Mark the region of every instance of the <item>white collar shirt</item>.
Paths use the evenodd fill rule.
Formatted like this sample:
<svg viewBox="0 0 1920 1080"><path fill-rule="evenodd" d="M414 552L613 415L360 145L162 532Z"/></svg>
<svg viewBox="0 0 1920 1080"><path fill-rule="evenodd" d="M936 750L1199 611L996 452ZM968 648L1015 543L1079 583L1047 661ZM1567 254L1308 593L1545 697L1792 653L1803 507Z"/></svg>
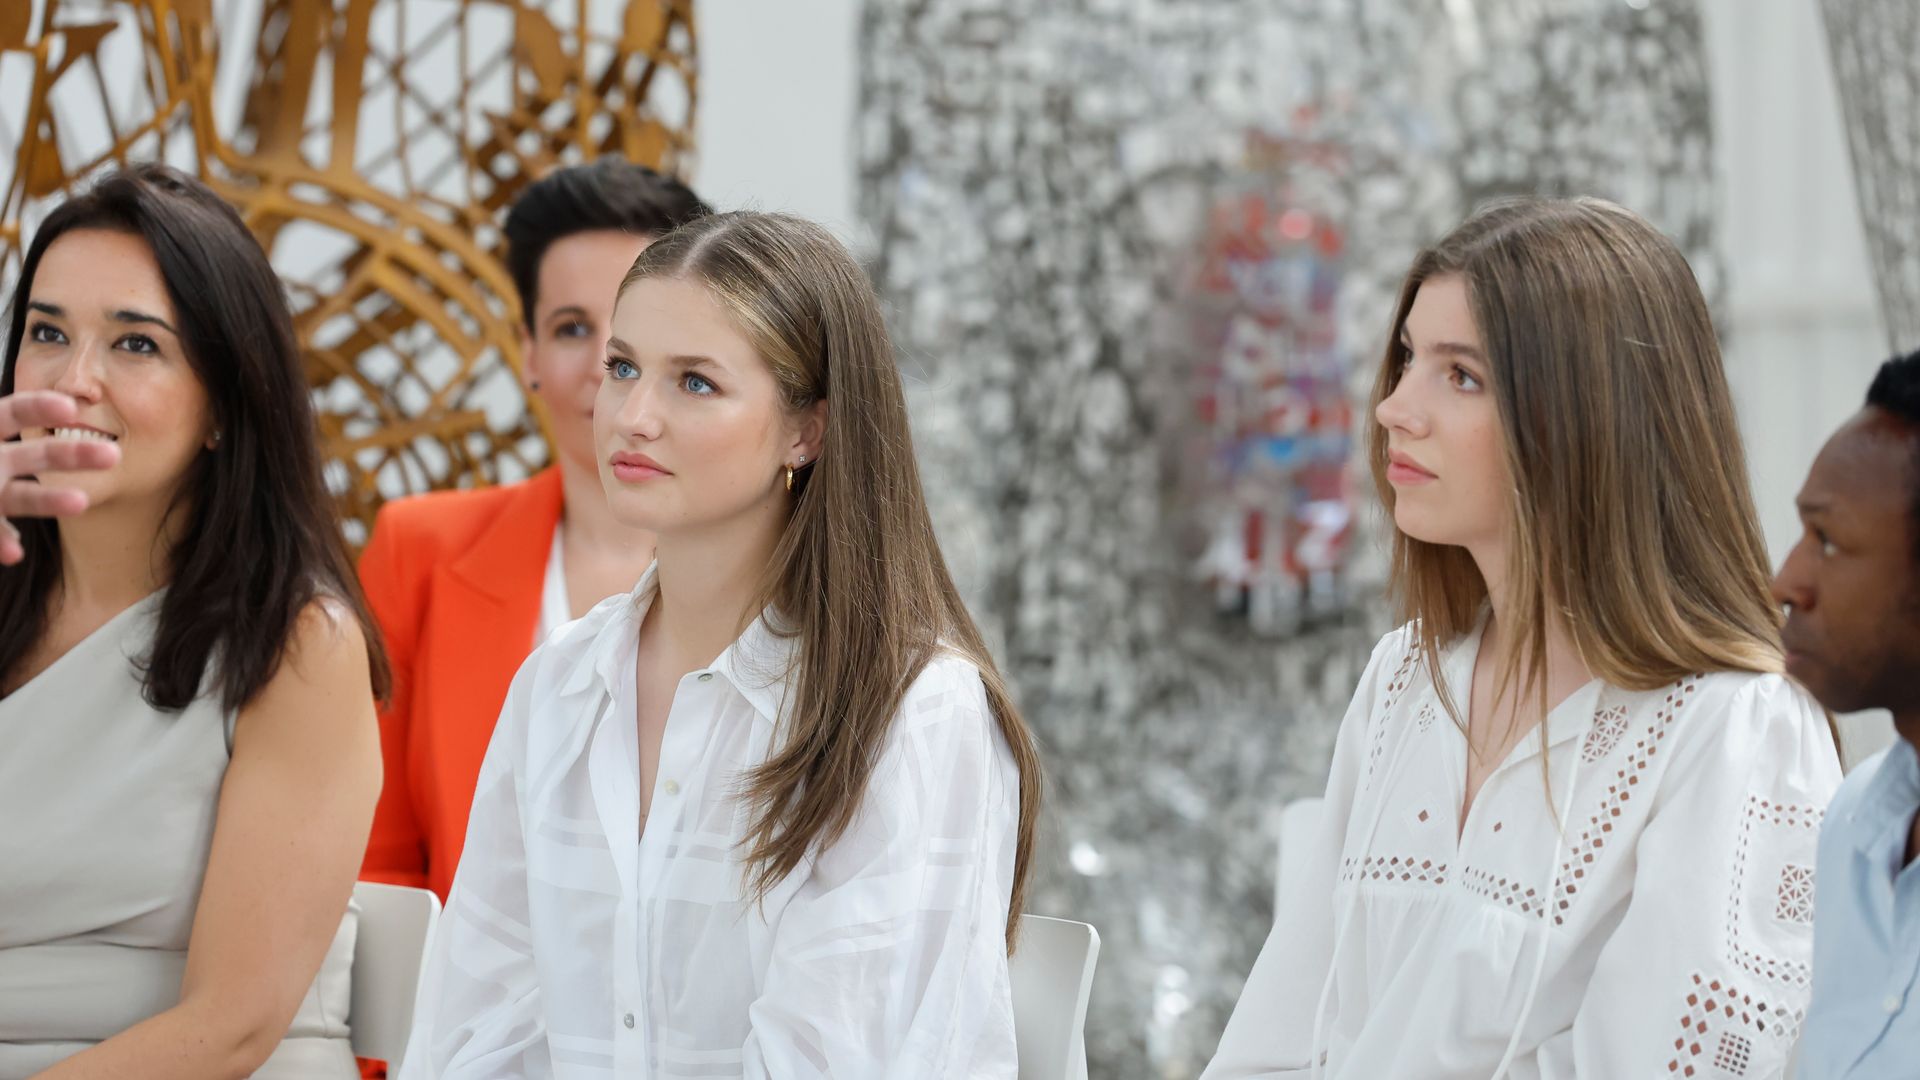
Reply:
<svg viewBox="0 0 1920 1080"><path fill-rule="evenodd" d="M669 1080L1015 1076L1015 1050L1005 937L1019 819L1019 776L972 663L943 652L906 691L852 824L836 842L811 854L758 904L748 897L742 845L752 814L739 789L747 772L767 759L782 724L796 639L773 632L763 615L709 667L686 675L676 689L662 738L652 804L642 828L634 679L638 629L654 591L651 568L631 594L612 598L554 634L523 666L511 688L480 774L462 862L427 960L403 1080L655 1078Z"/></svg>

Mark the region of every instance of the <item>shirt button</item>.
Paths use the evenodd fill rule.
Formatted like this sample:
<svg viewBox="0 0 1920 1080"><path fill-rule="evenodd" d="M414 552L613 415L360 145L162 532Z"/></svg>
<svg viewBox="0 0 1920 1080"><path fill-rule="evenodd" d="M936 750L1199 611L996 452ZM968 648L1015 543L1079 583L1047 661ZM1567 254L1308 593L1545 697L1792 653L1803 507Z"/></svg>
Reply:
<svg viewBox="0 0 1920 1080"><path fill-rule="evenodd" d="M713 673L707 672L699 675L697 680L703 683L711 681L714 677Z"/></svg>
<svg viewBox="0 0 1920 1080"><path fill-rule="evenodd" d="M669 779L665 782L664 787L665 793L670 796L678 795L680 787L677 781Z"/></svg>
<svg viewBox="0 0 1920 1080"><path fill-rule="evenodd" d="M622 1021L624 1026L629 1029L635 1028L635 1016L630 1012L624 1015Z"/></svg>
<svg viewBox="0 0 1920 1080"><path fill-rule="evenodd" d="M1889 995L1884 999L1882 1003L1884 1011L1890 1014L1896 1014L1901 1010L1903 1003L1903 998L1899 995Z"/></svg>

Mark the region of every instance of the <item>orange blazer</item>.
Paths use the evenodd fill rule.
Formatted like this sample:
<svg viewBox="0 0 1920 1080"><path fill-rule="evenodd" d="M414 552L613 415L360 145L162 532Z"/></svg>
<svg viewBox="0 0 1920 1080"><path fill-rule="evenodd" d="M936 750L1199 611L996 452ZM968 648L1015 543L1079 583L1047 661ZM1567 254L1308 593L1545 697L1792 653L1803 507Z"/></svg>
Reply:
<svg viewBox="0 0 1920 1080"><path fill-rule="evenodd" d="M480 766L512 679L534 644L549 553L563 504L559 471L551 467L522 483L485 489L441 492L390 502L381 509L360 564L360 579L386 644L395 675L392 701L379 715L385 775L361 877L365 880L428 888L446 900L461 853Z"/></svg>

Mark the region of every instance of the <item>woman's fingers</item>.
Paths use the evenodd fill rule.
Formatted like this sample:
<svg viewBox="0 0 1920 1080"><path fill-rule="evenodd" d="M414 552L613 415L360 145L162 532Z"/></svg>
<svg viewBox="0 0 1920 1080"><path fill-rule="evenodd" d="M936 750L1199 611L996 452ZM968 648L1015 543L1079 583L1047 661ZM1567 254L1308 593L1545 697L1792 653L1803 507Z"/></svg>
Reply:
<svg viewBox="0 0 1920 1080"><path fill-rule="evenodd" d="M0 517L49 517L72 516L84 512L88 504L87 496L82 492L71 488L50 487L33 480L14 479L0 486Z"/></svg>
<svg viewBox="0 0 1920 1080"><path fill-rule="evenodd" d="M0 517L0 565L10 566L19 563L24 557L24 550L17 531L10 523Z"/></svg>
<svg viewBox="0 0 1920 1080"><path fill-rule="evenodd" d="M0 397L0 439L11 439L29 428L47 428L75 422L78 415L78 403L68 395L54 391L28 391Z"/></svg>
<svg viewBox="0 0 1920 1080"><path fill-rule="evenodd" d="M83 492L71 488L45 485L31 478L47 472L106 469L119 461L119 448L112 443L78 439L35 438L30 440L0 442L0 565L17 565L25 556L18 531L5 517L60 517L83 513L89 503ZM50 391L33 391L0 397L0 440L12 440L26 430L51 428L74 423L78 414L78 403L67 395Z"/></svg>
<svg viewBox="0 0 1920 1080"><path fill-rule="evenodd" d="M119 460L119 448L112 443L89 440L58 438L36 438L0 446L0 478L10 478L50 471L92 470L109 468Z"/></svg>

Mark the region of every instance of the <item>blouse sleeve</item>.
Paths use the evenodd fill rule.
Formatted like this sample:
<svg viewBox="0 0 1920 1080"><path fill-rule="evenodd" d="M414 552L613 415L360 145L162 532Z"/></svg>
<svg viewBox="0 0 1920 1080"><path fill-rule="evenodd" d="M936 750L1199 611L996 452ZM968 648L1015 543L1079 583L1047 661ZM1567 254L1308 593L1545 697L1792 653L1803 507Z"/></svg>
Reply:
<svg viewBox="0 0 1920 1080"><path fill-rule="evenodd" d="M1216 1052L1201 1080L1261 1080L1307 1074L1319 998L1331 965L1334 940L1334 893L1351 812L1362 784L1374 725L1387 722L1375 710L1386 675L1383 667L1409 659L1415 643L1405 630L1387 636L1375 649L1339 729L1316 836L1299 874L1282 881L1275 922L1246 982Z"/></svg>
<svg viewBox="0 0 1920 1080"><path fill-rule="evenodd" d="M1750 677L1717 709L1694 706L1687 735L1675 728L1676 759L1662 779L1655 808L1638 841L1632 898L1599 956L1572 1028L1548 1039L1537 1051L1536 1070L1515 1069L1516 1077L1533 1072L1544 1080L1623 1076L1718 1076L1768 1079L1782 1076L1810 995L1813 879L1819 823L1842 775L1823 713L1797 689L1778 676Z"/></svg>
<svg viewBox="0 0 1920 1080"><path fill-rule="evenodd" d="M445 910L436 928L423 976L400 1080L487 1080L502 1077L550 1080L552 1072L540 992L533 963L520 779L529 711L528 689L538 654L515 677L480 771L463 854Z"/></svg>
<svg viewBox="0 0 1920 1080"><path fill-rule="evenodd" d="M1005 936L1020 812L1018 772L992 718L976 669L962 661L942 660L929 667L908 691L858 812L845 834L818 854L797 891L775 917L763 990L750 1007L743 1075L749 1080L843 1077L1015 1077L1016 1064Z"/></svg>

